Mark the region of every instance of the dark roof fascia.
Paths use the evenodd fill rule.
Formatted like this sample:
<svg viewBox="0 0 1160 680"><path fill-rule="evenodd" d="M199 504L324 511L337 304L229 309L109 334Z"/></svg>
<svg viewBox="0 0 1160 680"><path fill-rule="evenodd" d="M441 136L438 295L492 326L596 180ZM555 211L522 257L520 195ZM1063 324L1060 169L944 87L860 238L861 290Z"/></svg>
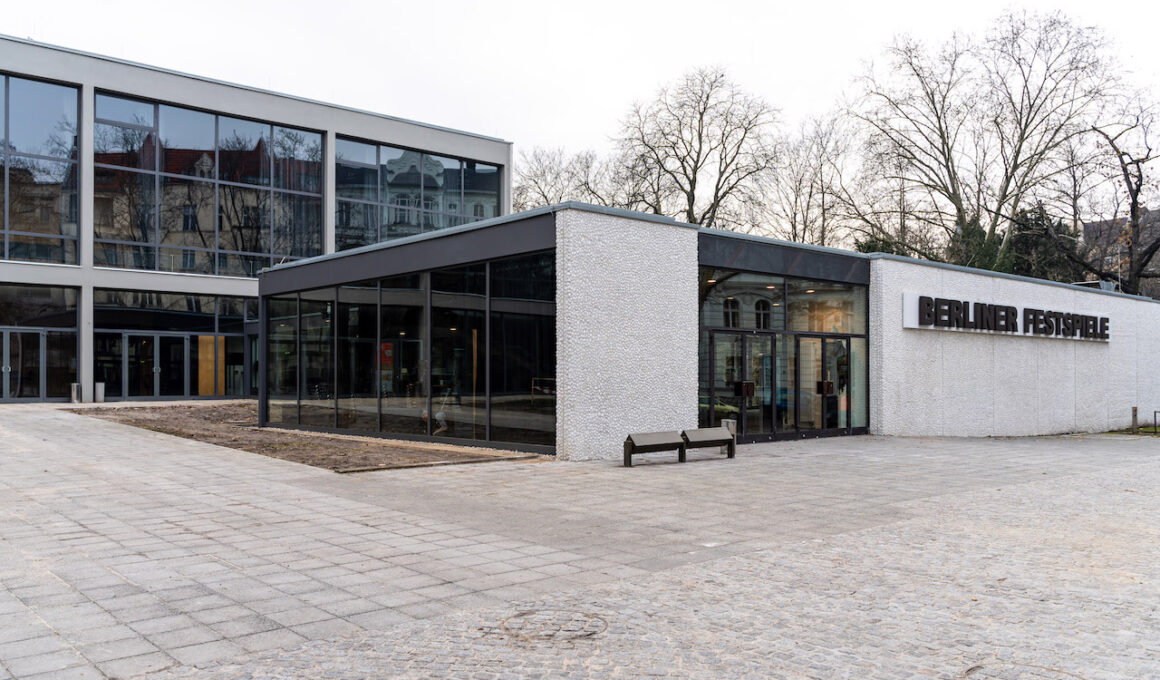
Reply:
<svg viewBox="0 0 1160 680"><path fill-rule="evenodd" d="M283 265L262 271L259 276L259 295L266 296L340 285L515 256L555 248L555 217L552 211L541 211L536 214L472 229L454 228L418 237L411 237L390 242L388 247L369 246Z"/></svg>
<svg viewBox="0 0 1160 680"><path fill-rule="evenodd" d="M698 264L704 266L810 279L865 285L870 283L870 260L862 253L802 244L728 232L722 230L700 228L698 236Z"/></svg>

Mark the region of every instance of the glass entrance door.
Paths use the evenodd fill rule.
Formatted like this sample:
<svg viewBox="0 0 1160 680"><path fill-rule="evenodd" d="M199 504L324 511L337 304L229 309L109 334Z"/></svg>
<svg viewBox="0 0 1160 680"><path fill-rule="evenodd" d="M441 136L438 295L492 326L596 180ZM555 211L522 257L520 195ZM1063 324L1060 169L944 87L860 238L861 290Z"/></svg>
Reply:
<svg viewBox="0 0 1160 680"><path fill-rule="evenodd" d="M189 359L188 337L181 335L157 335L124 334L122 344L124 351L124 374L125 396L129 398L179 397L189 395L189 376L187 370Z"/></svg>
<svg viewBox="0 0 1160 680"><path fill-rule="evenodd" d="M738 437L750 441L771 440L776 433L794 427L792 403L787 404L787 396L793 397L787 390L784 374L785 370L782 343L773 334L713 332L711 336L710 392L707 403L701 406L709 410L708 422L715 426L728 419L737 421Z"/></svg>
<svg viewBox="0 0 1160 680"><path fill-rule="evenodd" d="M798 337L799 411L799 426L802 431L819 433L829 431L849 431L850 425L849 386L850 382L849 363L849 338Z"/></svg>
<svg viewBox="0 0 1160 680"><path fill-rule="evenodd" d="M28 331L6 330L0 332L0 401L29 400L40 400L44 394L44 333L39 331Z"/></svg>

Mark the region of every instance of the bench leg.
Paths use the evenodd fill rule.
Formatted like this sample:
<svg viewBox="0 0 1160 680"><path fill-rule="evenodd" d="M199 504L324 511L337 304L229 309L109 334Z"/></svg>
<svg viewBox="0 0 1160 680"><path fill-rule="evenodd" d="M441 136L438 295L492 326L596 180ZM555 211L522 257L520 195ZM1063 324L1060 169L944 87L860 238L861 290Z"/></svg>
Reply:
<svg viewBox="0 0 1160 680"><path fill-rule="evenodd" d="M627 441L624 443L623 462L623 467L632 467L632 444Z"/></svg>
<svg viewBox="0 0 1160 680"><path fill-rule="evenodd" d="M736 449L736 441L732 440L727 446L727 457L731 459L735 457Z"/></svg>
<svg viewBox="0 0 1160 680"><path fill-rule="evenodd" d="M686 445L681 445L678 450L678 459L680 463L686 462Z"/></svg>

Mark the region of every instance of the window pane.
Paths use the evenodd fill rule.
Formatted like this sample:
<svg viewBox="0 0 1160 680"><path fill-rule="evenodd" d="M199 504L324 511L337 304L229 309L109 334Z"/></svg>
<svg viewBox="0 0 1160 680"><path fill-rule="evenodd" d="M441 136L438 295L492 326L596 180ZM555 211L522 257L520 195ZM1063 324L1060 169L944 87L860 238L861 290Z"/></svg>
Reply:
<svg viewBox="0 0 1160 680"><path fill-rule="evenodd" d="M215 166L214 135L214 115L171 106L159 106L161 150L161 168L163 172L205 178L213 178Z"/></svg>
<svg viewBox="0 0 1160 680"><path fill-rule="evenodd" d="M251 298L227 297L218 297L218 331L222 333L241 333L244 329L244 309L247 302L257 302Z"/></svg>
<svg viewBox="0 0 1160 680"><path fill-rule="evenodd" d="M218 185L219 247L224 250L258 253L269 252L269 209L270 191L246 188L227 185Z"/></svg>
<svg viewBox="0 0 1160 680"><path fill-rule="evenodd" d="M383 189L382 202L397 205L421 208L422 175L421 171L422 153L399 149L383 145L380 149L380 179Z"/></svg>
<svg viewBox="0 0 1160 680"><path fill-rule="evenodd" d="M300 296L301 327L300 336L302 358L300 424L318 427L334 428L335 422L333 344L333 324L334 288L303 292Z"/></svg>
<svg viewBox="0 0 1160 680"><path fill-rule="evenodd" d="M267 388L268 421L272 424L298 424L297 392L298 388L297 309L296 296L267 298L267 329L268 345L266 349L268 363Z"/></svg>
<svg viewBox="0 0 1160 680"><path fill-rule="evenodd" d="M866 287L840 283L794 279L789 279L789 330L834 333L866 333Z"/></svg>
<svg viewBox="0 0 1160 680"><path fill-rule="evenodd" d="M556 362L555 297L555 265L553 252L491 263L491 439L497 441L520 442L555 445Z"/></svg>
<svg viewBox="0 0 1160 680"><path fill-rule="evenodd" d="M380 363L378 383L382 394L381 426L382 432L409 434L428 434L428 425L426 374L426 338L425 295L419 275L389 278L382 281Z"/></svg>
<svg viewBox="0 0 1160 680"><path fill-rule="evenodd" d="M77 112L77 90L74 88L13 77L9 79L9 101L8 134L9 148L14 151L67 158L76 158Z"/></svg>
<svg viewBox="0 0 1160 680"><path fill-rule="evenodd" d="M483 296L486 291L486 265L478 264L458 268L435 271L431 273L431 284L433 293L452 293L476 296ZM444 302L454 302L460 300L453 298L445 298Z"/></svg>
<svg viewBox="0 0 1160 680"><path fill-rule="evenodd" d="M213 218L214 204L214 185L209 182L161 177L161 203L160 240L161 245L177 245L211 249L215 248L215 230ZM184 269L166 269L170 271L187 271Z"/></svg>
<svg viewBox="0 0 1160 680"><path fill-rule="evenodd" d="M260 185L270 185L270 155L269 146L270 126L266 124L220 116L218 120L218 138L220 173L220 178L227 181Z"/></svg>
<svg viewBox="0 0 1160 680"><path fill-rule="evenodd" d="M75 239L46 238L10 233L8 237L8 257L12 260L66 264L77 264L77 243Z"/></svg>
<svg viewBox="0 0 1160 680"><path fill-rule="evenodd" d="M104 119L148 127L153 127L154 119L154 105L149 103L102 94L97 94L95 112L96 118Z"/></svg>
<svg viewBox="0 0 1160 680"><path fill-rule="evenodd" d="M114 334L94 333L94 382L105 383L105 394L106 398L123 396L122 387L122 335L118 333Z"/></svg>
<svg viewBox="0 0 1160 680"><path fill-rule="evenodd" d="M437 436L476 439L485 439L486 404L484 399L486 338L484 326L484 313L478 310L433 308L432 313L432 360L431 367L432 395L432 435Z"/></svg>
<svg viewBox="0 0 1160 680"><path fill-rule="evenodd" d="M223 253L218 255L218 275L223 276L256 277L261 269L271 267L271 261L269 256L246 255L227 253Z"/></svg>
<svg viewBox="0 0 1160 680"><path fill-rule="evenodd" d="M851 383L850 394L851 426L857 428L868 426L868 361L867 338L851 338L850 343L851 356L850 379Z"/></svg>
<svg viewBox="0 0 1160 680"><path fill-rule="evenodd" d="M378 291L376 285L345 286L338 289L338 395L338 427L372 432L376 430L378 417L377 384L380 376L376 375Z"/></svg>
<svg viewBox="0 0 1160 680"><path fill-rule="evenodd" d="M338 138L336 141L336 159L340 161L347 161L372 166L376 164L376 148L374 145Z"/></svg>
<svg viewBox="0 0 1160 680"><path fill-rule="evenodd" d="M216 301L213 296L188 295L180 293L164 293L148 291L105 289L94 289L94 327L106 329L136 329L152 331L176 331L213 333Z"/></svg>
<svg viewBox="0 0 1160 680"><path fill-rule="evenodd" d="M154 242L154 176L129 172L96 168L94 192L94 225L96 238L147 243Z"/></svg>
<svg viewBox="0 0 1160 680"><path fill-rule="evenodd" d="M412 236L422 233L421 218L421 211L417 208L402 206L384 206L382 210L382 227L380 231L380 240L385 241ZM400 196L399 200L407 200Z"/></svg>
<svg viewBox="0 0 1160 680"><path fill-rule="evenodd" d="M151 270L156 268L156 252L154 246L142 246L99 242L95 242L93 247L94 265L99 266Z"/></svg>
<svg viewBox="0 0 1160 680"><path fill-rule="evenodd" d="M700 273L701 325L712 327L728 327L770 329L785 329L784 289L785 278L763 274L754 274L701 267Z"/></svg>
<svg viewBox="0 0 1160 680"><path fill-rule="evenodd" d="M76 164L64 163L17 157L9 157L9 209L8 226L10 230L77 237L78 203Z"/></svg>
<svg viewBox="0 0 1160 680"><path fill-rule="evenodd" d="M322 254L322 200L319 198L274 192L275 203L273 240L273 254L278 255L287 255L295 257L308 257Z"/></svg>
<svg viewBox="0 0 1160 680"><path fill-rule="evenodd" d="M318 193L321 187L322 138L320 134L275 126L273 130L274 186L278 188Z"/></svg>
<svg viewBox="0 0 1160 680"><path fill-rule="evenodd" d="M480 219L485 219L498 216L500 212L500 172L497 166L467 160L464 165L463 182L463 208L458 212Z"/></svg>
<svg viewBox="0 0 1160 680"><path fill-rule="evenodd" d="M0 326L29 326L73 328L77 327L77 290L72 288L5 284L0 284Z"/></svg>
<svg viewBox="0 0 1160 680"><path fill-rule="evenodd" d="M440 212L458 212L462 202L463 175L461 160L425 154L422 159L424 176L423 209Z"/></svg>
<svg viewBox="0 0 1160 680"><path fill-rule="evenodd" d="M150 131L97 123L94 130L94 163L149 170L156 169L154 136Z"/></svg>
<svg viewBox="0 0 1160 680"><path fill-rule="evenodd" d="M336 195L340 197L372 201L377 201L377 173L376 168L336 163Z"/></svg>
<svg viewBox="0 0 1160 680"><path fill-rule="evenodd" d="M378 223L379 207L375 205L337 201L335 225L336 233L336 250L344 250L374 243L378 241Z"/></svg>
<svg viewBox="0 0 1160 680"><path fill-rule="evenodd" d="M212 252L188 249L162 248L158 251L158 269L163 271L204 274L214 274L214 256Z"/></svg>
<svg viewBox="0 0 1160 680"><path fill-rule="evenodd" d="M46 337L46 398L66 398L70 396L70 387L72 383L77 381L77 337L75 332L47 332Z"/></svg>
<svg viewBox="0 0 1160 680"><path fill-rule="evenodd" d="M227 336L219 339L218 370L219 379L218 384L218 394L225 396L243 397L247 395L245 380L245 348L246 338L238 336Z"/></svg>

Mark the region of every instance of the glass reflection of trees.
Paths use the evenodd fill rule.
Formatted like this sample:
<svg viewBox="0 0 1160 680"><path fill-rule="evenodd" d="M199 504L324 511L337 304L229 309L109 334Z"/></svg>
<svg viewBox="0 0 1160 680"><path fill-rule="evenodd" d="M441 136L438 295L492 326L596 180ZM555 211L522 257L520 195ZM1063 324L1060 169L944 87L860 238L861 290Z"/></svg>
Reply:
<svg viewBox="0 0 1160 680"><path fill-rule="evenodd" d="M321 194L322 137L319 133L98 93L94 144L96 233L95 262L100 265L254 277L259 269L281 261L322 254Z"/></svg>
<svg viewBox="0 0 1160 680"><path fill-rule="evenodd" d="M78 183L76 157L77 147L78 91L74 88L15 77L0 76L0 100L0 129L7 129L7 140L0 149L0 207L7 205L0 215L0 259L77 264Z"/></svg>

